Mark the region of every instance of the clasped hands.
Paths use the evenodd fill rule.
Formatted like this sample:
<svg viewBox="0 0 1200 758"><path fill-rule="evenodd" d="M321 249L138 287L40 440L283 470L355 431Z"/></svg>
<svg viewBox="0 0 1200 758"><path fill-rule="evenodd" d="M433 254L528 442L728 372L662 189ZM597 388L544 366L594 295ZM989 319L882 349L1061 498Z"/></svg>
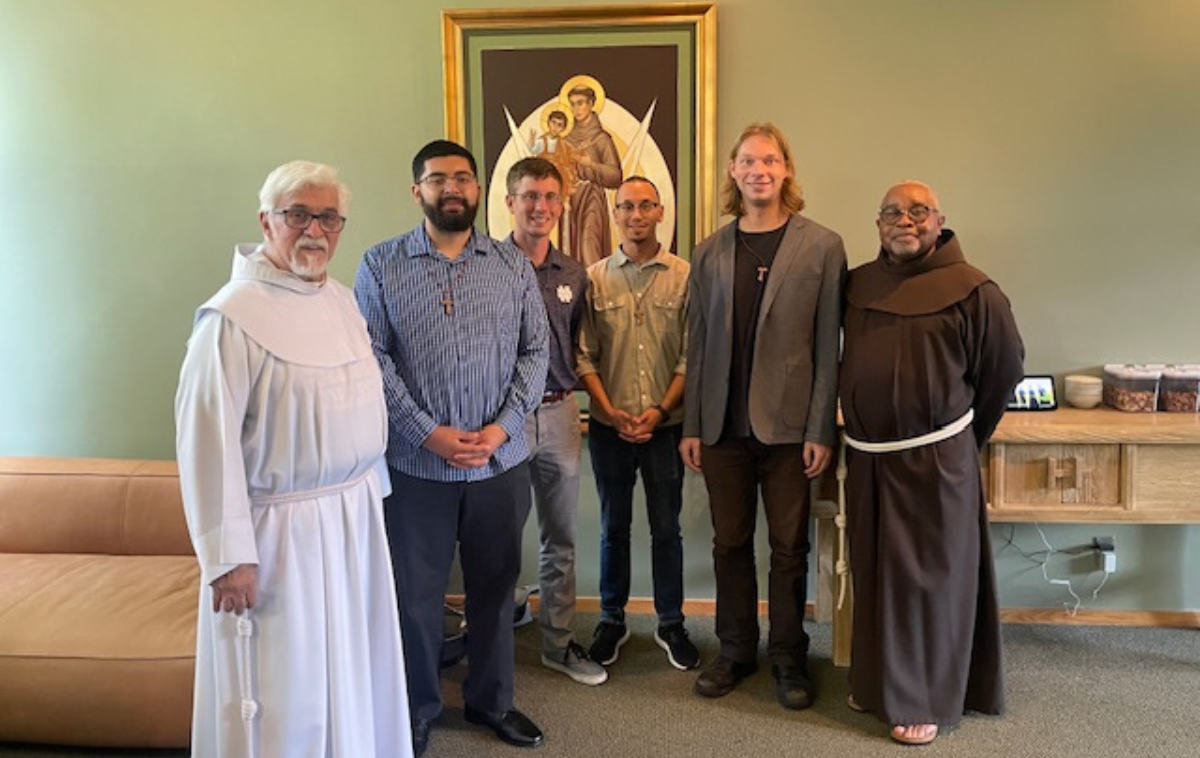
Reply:
<svg viewBox="0 0 1200 758"><path fill-rule="evenodd" d="M437 426L425 441L423 446L445 460L452 468L461 469L477 468L487 464L495 452L508 438L507 432L499 425L489 424L476 431L468 431L446 426Z"/></svg>
<svg viewBox="0 0 1200 758"><path fill-rule="evenodd" d="M639 444L647 442L652 436L654 429L663 419L662 414L655 408L648 408L639 415L635 416L625 411L614 408L610 415L610 419L620 438L628 443Z"/></svg>

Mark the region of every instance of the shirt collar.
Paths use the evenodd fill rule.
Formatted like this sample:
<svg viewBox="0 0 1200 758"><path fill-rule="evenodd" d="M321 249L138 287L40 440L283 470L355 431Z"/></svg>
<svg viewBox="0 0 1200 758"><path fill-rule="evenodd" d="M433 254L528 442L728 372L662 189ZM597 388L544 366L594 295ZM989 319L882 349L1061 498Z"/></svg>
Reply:
<svg viewBox="0 0 1200 758"><path fill-rule="evenodd" d="M636 266L638 265L618 246L610 256L611 266L618 269L628 264ZM663 267L668 267L668 263L664 256L671 254L661 244L656 255L641 266L643 268L654 266Z"/></svg>
<svg viewBox="0 0 1200 758"><path fill-rule="evenodd" d="M550 267L558 269L563 268L564 264L565 255L555 247L554 243L551 241L549 245L549 249L546 257L539 269ZM503 241L523 256L525 255L515 240L515 235L511 232Z"/></svg>
<svg viewBox="0 0 1200 758"><path fill-rule="evenodd" d="M557 269L563 268L566 256L551 242L547 256L543 265L551 266Z"/></svg>
<svg viewBox="0 0 1200 758"><path fill-rule="evenodd" d="M446 257L437 250L422 221L414 230L416 244L408 246L407 253L408 257L428 256L433 257ZM472 228L471 233L463 252L464 255L471 253L486 254L490 252L494 243L491 238L479 233L477 229Z"/></svg>

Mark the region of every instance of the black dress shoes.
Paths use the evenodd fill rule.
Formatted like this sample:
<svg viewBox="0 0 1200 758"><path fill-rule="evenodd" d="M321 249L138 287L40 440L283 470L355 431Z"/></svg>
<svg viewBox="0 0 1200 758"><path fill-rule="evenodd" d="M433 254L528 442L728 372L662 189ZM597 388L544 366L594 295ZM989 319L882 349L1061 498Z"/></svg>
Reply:
<svg viewBox="0 0 1200 758"><path fill-rule="evenodd" d="M515 709L502 712L489 712L476 710L468 706L464 710L465 720L471 723L486 726L492 729L500 739L509 744L520 747L536 747L544 743L544 736L540 729L527 717Z"/></svg>
<svg viewBox="0 0 1200 758"><path fill-rule="evenodd" d="M810 707L815 697L815 691L811 680L804 666L775 664L771 669L776 680L776 694L778 702L784 707L793 710L802 710Z"/></svg>
<svg viewBox="0 0 1200 758"><path fill-rule="evenodd" d="M432 723L428 720L424 719L413 719L411 724L412 742L414 756L420 756L427 750Z"/></svg>

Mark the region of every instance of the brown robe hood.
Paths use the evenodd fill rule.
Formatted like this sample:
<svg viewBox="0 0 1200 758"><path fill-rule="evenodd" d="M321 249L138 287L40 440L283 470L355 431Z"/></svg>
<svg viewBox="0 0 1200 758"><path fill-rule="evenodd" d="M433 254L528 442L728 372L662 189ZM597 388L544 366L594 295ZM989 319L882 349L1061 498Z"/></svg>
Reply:
<svg viewBox="0 0 1200 758"><path fill-rule="evenodd" d="M892 261L882 248L876 260L858 267L850 273L845 296L848 303L862 310L873 310L903 316L921 316L939 312L965 299L977 288L991 278L966 262L957 238L952 230L947 229L942 232L934 251L920 259L899 263Z"/></svg>

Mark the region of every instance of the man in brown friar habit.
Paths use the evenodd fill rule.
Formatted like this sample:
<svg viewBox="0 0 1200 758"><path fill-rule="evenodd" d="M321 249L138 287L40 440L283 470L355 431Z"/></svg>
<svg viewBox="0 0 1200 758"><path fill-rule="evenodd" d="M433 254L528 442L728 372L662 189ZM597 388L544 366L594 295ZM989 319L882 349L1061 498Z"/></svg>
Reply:
<svg viewBox="0 0 1200 758"><path fill-rule="evenodd" d="M979 453L997 425L1021 375L1024 350L1007 298L987 275L967 264L955 233L946 228L934 190L919 182L907 181L892 187L883 198L877 221L882 247L877 259L851 271L846 291L840 395L847 439L849 532L855 601L849 707L870 712L892 725L891 738L905 744L927 744L936 738L939 727L955 726L966 710L998 715L1004 708L1000 630Z"/></svg>

